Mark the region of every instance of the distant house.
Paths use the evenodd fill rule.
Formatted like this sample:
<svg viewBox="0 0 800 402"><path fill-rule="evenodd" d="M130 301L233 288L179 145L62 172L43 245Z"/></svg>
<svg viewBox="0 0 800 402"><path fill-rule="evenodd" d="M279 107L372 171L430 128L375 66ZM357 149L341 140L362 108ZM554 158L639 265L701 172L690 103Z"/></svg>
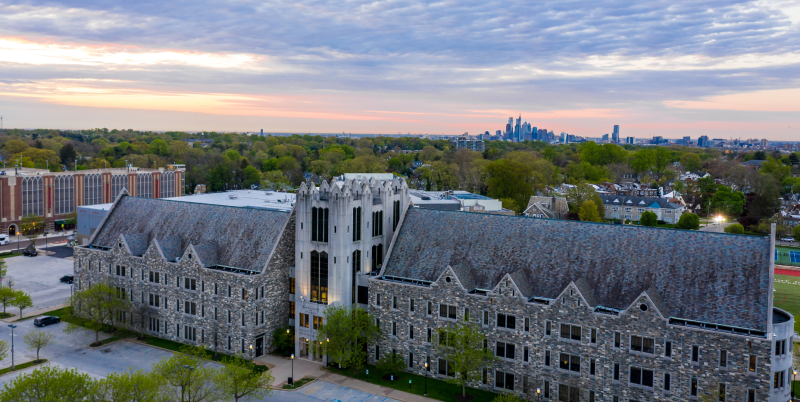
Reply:
<svg viewBox="0 0 800 402"><path fill-rule="evenodd" d="M660 194L660 188L650 188L648 185L639 183L626 183L619 188L616 193L618 195L630 196L649 197L658 197Z"/></svg>
<svg viewBox="0 0 800 402"><path fill-rule="evenodd" d="M658 219L670 224L677 223L685 208L681 205L670 202L666 199L657 197L646 197L614 195L604 195L600 195L605 207L605 217L609 219L613 219L637 221L640 220L641 214L646 211L650 211L655 213Z"/></svg>
<svg viewBox="0 0 800 402"><path fill-rule="evenodd" d="M800 205L800 194L794 193L787 193L781 197L781 208L787 210L791 210L796 206Z"/></svg>
<svg viewBox="0 0 800 402"><path fill-rule="evenodd" d="M760 169L764 161L762 160L750 160L745 162L741 163L741 165L749 168L754 168L758 171Z"/></svg>
<svg viewBox="0 0 800 402"><path fill-rule="evenodd" d="M525 216L538 218L559 219L564 218L568 211L568 204L565 198L561 197L549 197L531 196L527 207L523 213Z"/></svg>

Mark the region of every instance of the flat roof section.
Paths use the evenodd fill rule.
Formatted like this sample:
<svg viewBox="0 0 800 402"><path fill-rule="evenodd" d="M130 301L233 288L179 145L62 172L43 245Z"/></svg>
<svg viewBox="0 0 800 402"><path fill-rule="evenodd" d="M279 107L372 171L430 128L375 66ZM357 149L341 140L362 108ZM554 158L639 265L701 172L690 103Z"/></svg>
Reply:
<svg viewBox="0 0 800 402"><path fill-rule="evenodd" d="M226 206L270 209L274 210L291 211L296 200L295 194L291 193L281 192L266 190L238 190L233 191L214 193L208 193L193 195L188 195L180 197L166 198L166 200L201 204Z"/></svg>

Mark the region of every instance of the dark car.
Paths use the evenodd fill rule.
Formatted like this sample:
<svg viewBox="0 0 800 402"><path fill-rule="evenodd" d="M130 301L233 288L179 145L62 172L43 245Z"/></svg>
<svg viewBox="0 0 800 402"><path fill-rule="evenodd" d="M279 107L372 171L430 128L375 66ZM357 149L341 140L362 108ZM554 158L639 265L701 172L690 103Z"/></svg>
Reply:
<svg viewBox="0 0 800 402"><path fill-rule="evenodd" d="M72 284L74 281L74 276L66 275L60 278L60 282L68 284Z"/></svg>
<svg viewBox="0 0 800 402"><path fill-rule="evenodd" d="M34 256L38 256L38 252L35 250L29 250L25 249L23 253L23 256L29 256L33 257Z"/></svg>
<svg viewBox="0 0 800 402"><path fill-rule="evenodd" d="M51 324L55 324L60 322L60 318L55 316L43 316L41 317L37 317L34 321L34 325L36 326L43 327Z"/></svg>

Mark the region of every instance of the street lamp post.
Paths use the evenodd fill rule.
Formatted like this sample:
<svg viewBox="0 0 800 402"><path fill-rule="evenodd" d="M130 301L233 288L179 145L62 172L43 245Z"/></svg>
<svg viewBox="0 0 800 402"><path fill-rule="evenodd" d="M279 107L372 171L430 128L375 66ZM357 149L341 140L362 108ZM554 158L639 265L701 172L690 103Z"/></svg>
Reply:
<svg viewBox="0 0 800 402"><path fill-rule="evenodd" d="M536 389L537 396L537 400L540 401L541 401L541 389L539 388Z"/></svg>
<svg viewBox="0 0 800 402"><path fill-rule="evenodd" d="M427 376L428 368L428 364L427 362L424 364L425 368L425 377L424 394L422 395L427 396Z"/></svg>
<svg viewBox="0 0 800 402"><path fill-rule="evenodd" d="M189 370L189 375L190 377L186 384L186 387L191 396L191 371L195 368L185 364L184 368ZM185 402L184 394L187 390L182 389L181 400L181 402Z"/></svg>
<svg viewBox="0 0 800 402"><path fill-rule="evenodd" d="M17 233L18 239L18 249L19 251L20 243L20 232L18 229Z"/></svg>
<svg viewBox="0 0 800 402"><path fill-rule="evenodd" d="M47 240L48 230L45 229L44 231L45 239L45 254L47 254L47 249L48 251L47 244Z"/></svg>
<svg viewBox="0 0 800 402"><path fill-rule="evenodd" d="M294 354L291 354L291 358L292 366L291 372L292 376L288 378L288 384L293 386L294 383L293 378L293 363L295 356Z"/></svg>
<svg viewBox="0 0 800 402"><path fill-rule="evenodd" d="M797 372L798 371L794 370L792 372L793 377L792 381L791 394L791 398L793 401L795 397L794 382Z"/></svg>
<svg viewBox="0 0 800 402"><path fill-rule="evenodd" d="M11 363L11 369L13 370L15 366L14 361L14 329L18 327L15 325L10 324L8 325L11 329L11 355L12 359Z"/></svg>

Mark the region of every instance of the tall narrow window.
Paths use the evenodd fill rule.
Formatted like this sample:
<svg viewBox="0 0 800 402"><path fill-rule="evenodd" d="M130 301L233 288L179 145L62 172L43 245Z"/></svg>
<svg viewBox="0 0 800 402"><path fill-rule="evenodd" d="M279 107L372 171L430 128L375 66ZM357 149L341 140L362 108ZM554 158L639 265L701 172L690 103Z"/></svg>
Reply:
<svg viewBox="0 0 800 402"><path fill-rule="evenodd" d="M74 175L66 175L64 176L55 176L54 183L55 214L66 214L74 211Z"/></svg>
<svg viewBox="0 0 800 402"><path fill-rule="evenodd" d="M361 234L362 226L362 207L357 207L353 209L353 241L358 241L362 240Z"/></svg>
<svg viewBox="0 0 800 402"><path fill-rule="evenodd" d="M327 291L328 289L328 256L326 252L320 253L316 251L311 251L311 301L328 302L328 296Z"/></svg>
<svg viewBox="0 0 800 402"><path fill-rule="evenodd" d="M400 214L400 201L398 200L393 202L393 231L395 231L399 222Z"/></svg>
<svg viewBox="0 0 800 402"><path fill-rule="evenodd" d="M328 208L322 208L312 207L312 241L324 242L328 242L328 222L329 212Z"/></svg>
<svg viewBox="0 0 800 402"><path fill-rule="evenodd" d="M383 259L383 244L372 245L372 264L373 270L377 270L382 265Z"/></svg>
<svg viewBox="0 0 800 402"><path fill-rule="evenodd" d="M373 211L373 222L372 233L373 237L375 237L383 235L383 211Z"/></svg>

